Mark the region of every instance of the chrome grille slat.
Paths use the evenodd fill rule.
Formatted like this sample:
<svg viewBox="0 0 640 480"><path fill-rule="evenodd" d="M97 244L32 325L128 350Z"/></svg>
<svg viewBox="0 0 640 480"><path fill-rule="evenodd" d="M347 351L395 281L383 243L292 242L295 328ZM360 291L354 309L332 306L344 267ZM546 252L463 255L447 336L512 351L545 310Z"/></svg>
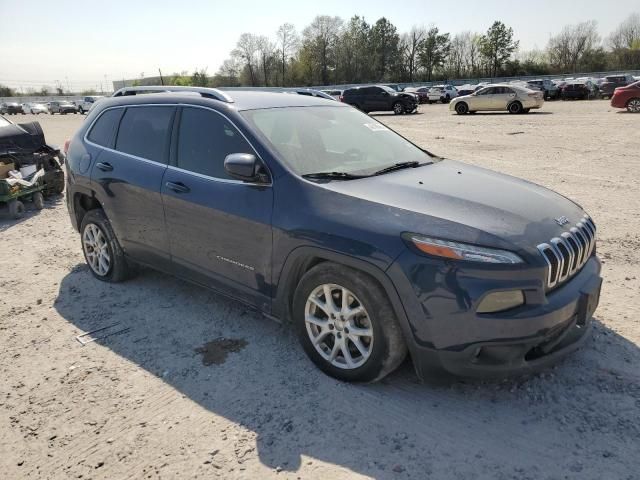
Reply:
<svg viewBox="0 0 640 480"><path fill-rule="evenodd" d="M593 253L596 245L596 226L590 217L586 216L567 231L545 243L540 244L537 248L547 263L547 288L551 289L563 283L581 270Z"/></svg>

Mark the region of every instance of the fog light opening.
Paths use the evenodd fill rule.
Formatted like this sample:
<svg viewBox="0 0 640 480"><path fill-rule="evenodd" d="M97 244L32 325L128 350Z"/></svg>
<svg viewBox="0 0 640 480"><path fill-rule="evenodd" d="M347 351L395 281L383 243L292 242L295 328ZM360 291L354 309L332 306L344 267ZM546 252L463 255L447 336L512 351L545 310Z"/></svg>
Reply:
<svg viewBox="0 0 640 480"><path fill-rule="evenodd" d="M510 290L508 291L493 292L485 296L477 309L477 313L495 313L505 311L522 305L525 303L523 290Z"/></svg>

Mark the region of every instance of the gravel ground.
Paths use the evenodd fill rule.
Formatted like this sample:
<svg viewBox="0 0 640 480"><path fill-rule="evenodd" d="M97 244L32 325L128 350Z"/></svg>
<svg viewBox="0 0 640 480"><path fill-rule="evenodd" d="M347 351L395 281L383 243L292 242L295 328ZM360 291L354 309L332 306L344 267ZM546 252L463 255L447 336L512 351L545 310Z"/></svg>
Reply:
<svg viewBox="0 0 640 480"><path fill-rule="evenodd" d="M425 106L419 115L398 117L380 114L379 119L435 153L526 178L561 192L582 204L599 225L599 253L603 261L604 284L593 337L581 350L556 367L529 378L492 383L457 381L447 385L419 384L409 363L376 385L348 385L326 377L306 359L290 328L270 321L211 292L148 270L126 284L109 285L94 281L83 262L78 235L71 229L63 199L50 199L42 212L32 212L21 221L0 220L0 470L3 478L108 479L132 478L319 479L365 478L416 479L640 479L640 311L640 158L636 116L612 110L605 101L547 103L542 112L525 115L492 114L461 117L449 114L446 105ZM48 139L60 145L82 121L81 116L39 116ZM75 338L77 334L113 324L129 330L82 346Z"/></svg>

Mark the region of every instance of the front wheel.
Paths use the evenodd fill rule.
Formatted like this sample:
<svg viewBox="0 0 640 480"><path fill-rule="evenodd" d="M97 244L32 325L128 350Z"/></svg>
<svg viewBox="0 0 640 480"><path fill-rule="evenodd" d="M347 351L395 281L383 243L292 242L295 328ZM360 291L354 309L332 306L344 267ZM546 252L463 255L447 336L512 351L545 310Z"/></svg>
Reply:
<svg viewBox="0 0 640 480"><path fill-rule="evenodd" d="M466 114L469 112L469 108L467 104L465 102L461 102L455 105L455 110L457 114L462 115Z"/></svg>
<svg viewBox="0 0 640 480"><path fill-rule="evenodd" d="M363 273L338 264L322 263L305 274L296 289L293 305L293 315L294 325L302 345L309 358L325 373L340 380L360 382L372 382L380 379L397 368L405 357L407 350L400 328L386 293L374 279Z"/></svg>
<svg viewBox="0 0 640 480"><path fill-rule="evenodd" d="M23 217L25 210L24 204L20 200L14 199L9 201L8 205L9 211L9 216L13 219L19 219Z"/></svg>
<svg viewBox="0 0 640 480"><path fill-rule="evenodd" d="M34 206L37 210L42 210L44 207L44 198L42 192L35 192L32 199Z"/></svg>
<svg viewBox="0 0 640 480"><path fill-rule="evenodd" d="M404 113L404 107L401 102L395 102L392 107L394 114L399 115Z"/></svg>
<svg viewBox="0 0 640 480"><path fill-rule="evenodd" d="M626 107L628 112L633 113L640 113L640 98L631 98L627 103Z"/></svg>
<svg viewBox="0 0 640 480"><path fill-rule="evenodd" d="M81 240L84 256L93 276L102 281L116 283L129 278L130 270L121 247L106 216L102 210L95 209L86 213L81 223Z"/></svg>

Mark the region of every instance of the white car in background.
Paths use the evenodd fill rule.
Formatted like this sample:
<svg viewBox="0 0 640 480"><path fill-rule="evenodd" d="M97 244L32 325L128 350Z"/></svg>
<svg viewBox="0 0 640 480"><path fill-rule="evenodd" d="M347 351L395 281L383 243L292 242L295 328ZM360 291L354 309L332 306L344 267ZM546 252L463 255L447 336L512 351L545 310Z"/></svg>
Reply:
<svg viewBox="0 0 640 480"><path fill-rule="evenodd" d="M452 100L449 107L451 111L455 111L459 115L481 111L507 111L512 114L527 113L532 109L536 109L541 108L544 103L544 96L543 92L533 90L512 84L491 84L469 95L459 97Z"/></svg>
<svg viewBox="0 0 640 480"><path fill-rule="evenodd" d="M442 103L448 103L454 98L458 96L457 90L454 86L450 85L438 85L430 88L428 92L428 103L432 103L440 101Z"/></svg>
<svg viewBox="0 0 640 480"><path fill-rule="evenodd" d="M85 113L89 112L93 105L96 101L101 99L105 97L102 96L85 96L78 104L78 111L81 113Z"/></svg>
<svg viewBox="0 0 640 480"><path fill-rule="evenodd" d="M45 114L48 113L48 109L46 105L39 103L26 103L22 105L23 113L28 114L35 114L37 115L43 113Z"/></svg>

